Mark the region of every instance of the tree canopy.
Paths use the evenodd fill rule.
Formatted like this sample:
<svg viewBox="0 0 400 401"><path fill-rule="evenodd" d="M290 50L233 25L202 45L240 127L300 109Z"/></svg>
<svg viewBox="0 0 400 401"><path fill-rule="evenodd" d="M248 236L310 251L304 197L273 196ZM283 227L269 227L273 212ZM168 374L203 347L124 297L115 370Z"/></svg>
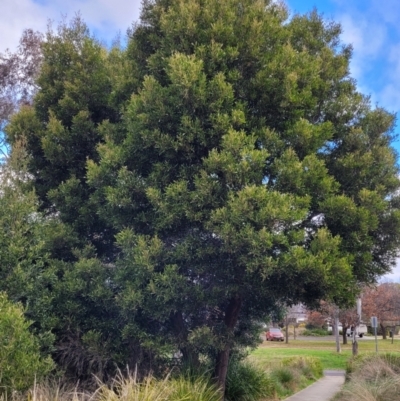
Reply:
<svg viewBox="0 0 400 401"><path fill-rule="evenodd" d="M284 5L268 0L144 0L141 19L130 33L127 48L106 50L94 39L80 19L48 35L43 47L43 62L33 105L16 114L7 128L7 137L12 146L23 137L28 157L28 168L43 214L59 218L77 239L70 252L56 258L64 267L58 291L65 291L68 302L59 311L72 319L76 341L110 345L104 359L150 367L171 363L171 355L182 354L179 360L198 364L205 360L214 366L216 379L223 389L230 354L244 346L257 344L257 323L281 306L298 303L315 304L322 299L345 305L353 301L360 283L370 283L392 268L399 244L398 171L395 152L391 146L394 116L381 108L373 108L368 98L357 91L356 83L349 75L350 46L340 43L341 26L325 20L315 12L290 18Z"/></svg>

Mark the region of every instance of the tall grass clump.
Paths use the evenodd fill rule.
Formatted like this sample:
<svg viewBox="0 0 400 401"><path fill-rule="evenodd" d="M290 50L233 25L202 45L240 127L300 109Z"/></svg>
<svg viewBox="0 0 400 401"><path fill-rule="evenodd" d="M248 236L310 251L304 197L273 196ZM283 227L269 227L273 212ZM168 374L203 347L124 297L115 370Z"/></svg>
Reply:
<svg viewBox="0 0 400 401"><path fill-rule="evenodd" d="M51 379L47 379L37 385L35 384L33 388L27 393L27 400L30 401L90 401L92 396L90 393L84 392L78 390L76 384L75 386L69 383L64 383L59 380ZM12 401L18 401L17 399Z"/></svg>
<svg viewBox="0 0 400 401"><path fill-rule="evenodd" d="M143 380L139 381L136 374L132 374L127 376L118 375L110 387L102 384L93 397L93 401L185 401L220 401L221 394L217 387L212 385L206 376L201 376L196 378L192 377L189 379L183 376L172 378L169 376L162 380L157 379L153 376L149 376Z"/></svg>
<svg viewBox="0 0 400 401"><path fill-rule="evenodd" d="M282 365L289 367L296 370L303 376L307 379L312 380L317 380L323 376L323 368L322 364L320 360L314 357L300 356L296 356L292 357L286 358L282 360Z"/></svg>
<svg viewBox="0 0 400 401"><path fill-rule="evenodd" d="M375 401L398 401L400 398L400 356L392 354L384 354L382 355L368 355L354 359L347 370L347 382L341 392L336 396L335 401L352 401L356 400Z"/></svg>
<svg viewBox="0 0 400 401"><path fill-rule="evenodd" d="M272 376L260 368L247 361L240 361L235 359L230 362L227 375L225 396L228 401L256 401L262 399L274 398L276 392L276 384Z"/></svg>

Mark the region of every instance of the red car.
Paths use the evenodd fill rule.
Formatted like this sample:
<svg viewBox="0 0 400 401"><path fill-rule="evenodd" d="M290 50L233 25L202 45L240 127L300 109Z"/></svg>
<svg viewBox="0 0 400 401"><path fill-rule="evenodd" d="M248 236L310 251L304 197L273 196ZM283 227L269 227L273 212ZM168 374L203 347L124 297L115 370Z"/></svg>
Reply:
<svg viewBox="0 0 400 401"><path fill-rule="evenodd" d="M276 340L277 341L284 341L284 336L280 329L278 328L270 328L266 333L266 340L269 341L269 340L272 341Z"/></svg>

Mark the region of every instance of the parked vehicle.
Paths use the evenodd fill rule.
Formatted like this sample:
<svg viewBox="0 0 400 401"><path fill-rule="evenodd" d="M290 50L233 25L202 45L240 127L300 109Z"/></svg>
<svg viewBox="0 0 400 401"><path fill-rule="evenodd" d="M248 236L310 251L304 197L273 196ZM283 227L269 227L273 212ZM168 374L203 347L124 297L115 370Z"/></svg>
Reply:
<svg viewBox="0 0 400 401"><path fill-rule="evenodd" d="M334 333L334 329L333 326L329 325L328 324L327 330L328 332L333 333ZM339 332L342 332L343 328L342 325L339 325L338 328Z"/></svg>
<svg viewBox="0 0 400 401"><path fill-rule="evenodd" d="M284 336L283 334L279 328L270 328L266 333L266 340L269 341L275 341L273 340L280 341L284 341Z"/></svg>
<svg viewBox="0 0 400 401"><path fill-rule="evenodd" d="M357 335L361 338L363 338L364 335L368 333L368 330L366 325L364 324L360 324L358 327L357 331ZM347 333L347 336L350 337L354 336L353 335L354 326L353 328L353 325Z"/></svg>

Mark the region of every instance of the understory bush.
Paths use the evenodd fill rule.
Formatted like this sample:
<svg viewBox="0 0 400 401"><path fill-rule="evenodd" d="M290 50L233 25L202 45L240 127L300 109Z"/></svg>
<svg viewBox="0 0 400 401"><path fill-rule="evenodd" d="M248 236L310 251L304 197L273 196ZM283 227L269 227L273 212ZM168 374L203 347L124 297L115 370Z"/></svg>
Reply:
<svg viewBox="0 0 400 401"><path fill-rule="evenodd" d="M282 361L282 365L289 367L298 371L302 375L308 379L313 380L317 380L323 376L323 367L321 361L318 359L313 357L299 356L293 356L295 357L286 358Z"/></svg>
<svg viewBox="0 0 400 401"><path fill-rule="evenodd" d="M302 335L305 336L327 336L331 334L331 333L324 329L318 328L315 328L311 329L307 329L302 332Z"/></svg>
<svg viewBox="0 0 400 401"><path fill-rule="evenodd" d="M239 401L276 400L287 396L305 387L322 376L323 372L322 365L319 359L312 357L306 357L298 356L283 359L279 364L271 366L265 369L247 361L232 361L229 366L227 379L226 392L226 399L230 401Z"/></svg>
<svg viewBox="0 0 400 401"><path fill-rule="evenodd" d="M93 393L82 391L76 386L63 384L54 380L48 380L34 385L28 392L13 393L13 401L155 401L220 401L220 392L211 379L211 372L185 368L178 371L174 370L163 379L159 379L154 376L148 376L142 379L135 373L125 375L121 373L109 384L98 382L97 390ZM264 369L249 361L236 359L231 361L228 371L225 399L229 401L275 401L283 398L303 388L322 375L322 368L319 360L312 357L291 357L283 360L275 366ZM4 401L8 398L0 396L0 401Z"/></svg>
<svg viewBox="0 0 400 401"><path fill-rule="evenodd" d="M260 368L247 361L246 362L233 360L229 365L226 384L226 392L225 396L228 401L256 401L262 398L265 399L272 398L276 393L276 386L275 379L269 374Z"/></svg>
<svg viewBox="0 0 400 401"><path fill-rule="evenodd" d="M400 392L400 355L389 354L379 355L372 355L361 356L352 360L347 369L347 381L341 392L335 397L335 401L352 401L356 400L379 401L398 401Z"/></svg>
<svg viewBox="0 0 400 401"><path fill-rule="evenodd" d="M10 394L15 391L20 391L25 390L32 386L35 380L39 380L53 368L53 363L50 357L46 358L41 358L39 342L29 330L30 323L24 317L24 312L22 306L13 303L9 301L5 293L0 293L0 395L5 395Z"/></svg>
<svg viewBox="0 0 400 401"><path fill-rule="evenodd" d="M312 357L295 356L295 357L286 358L281 361L281 366L271 369L271 375L275 380L276 388L276 392L279 398L283 398L307 386L312 382L322 377L323 373L322 365L319 359Z"/></svg>

